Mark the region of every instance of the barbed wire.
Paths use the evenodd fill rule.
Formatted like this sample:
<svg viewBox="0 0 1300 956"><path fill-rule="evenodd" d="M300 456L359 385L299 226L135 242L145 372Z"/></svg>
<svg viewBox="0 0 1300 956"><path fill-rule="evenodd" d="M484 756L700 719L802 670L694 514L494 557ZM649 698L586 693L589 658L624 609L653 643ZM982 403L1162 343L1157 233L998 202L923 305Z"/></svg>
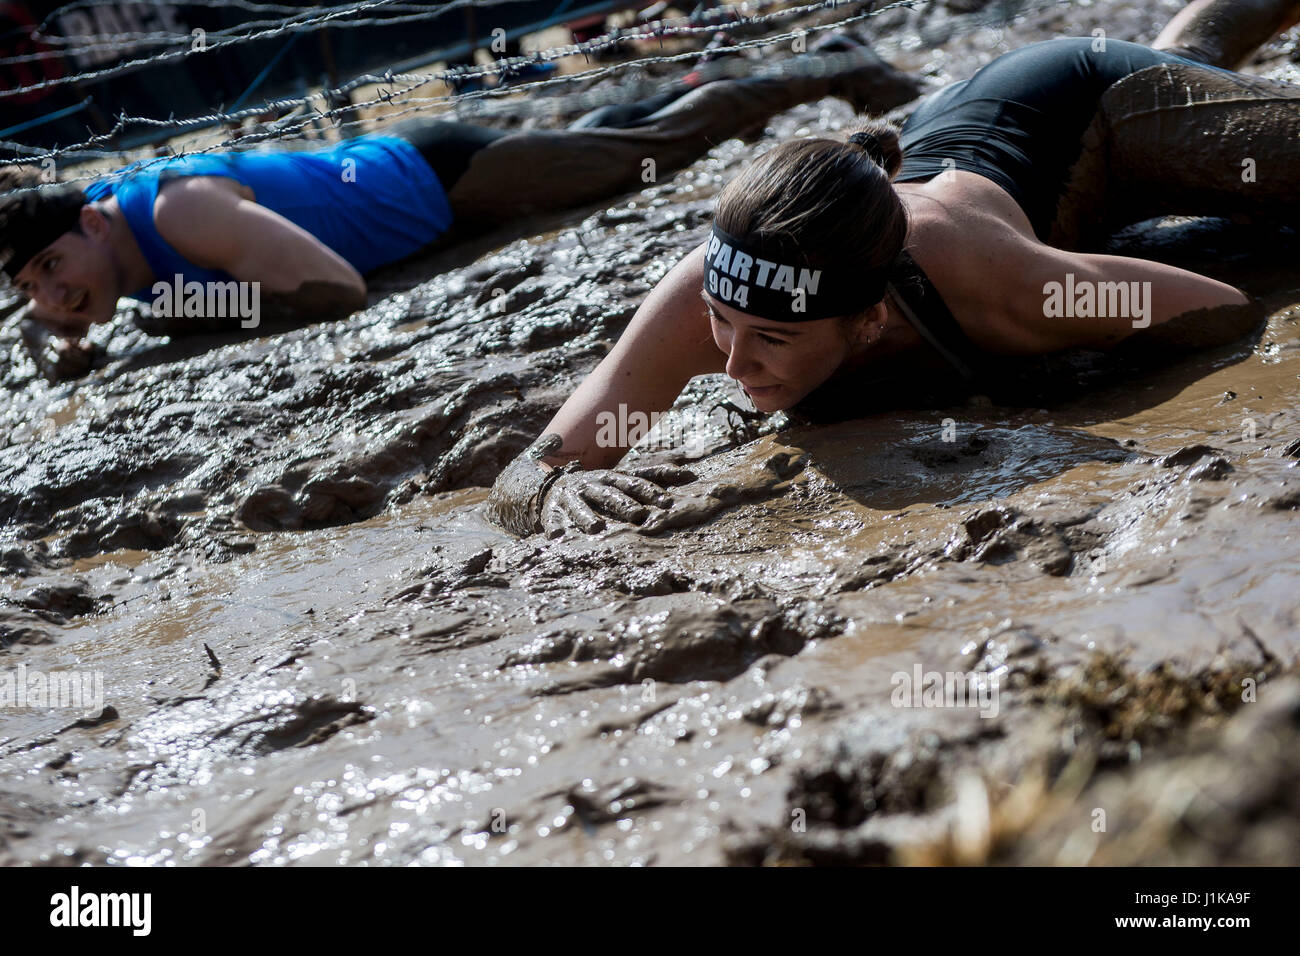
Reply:
<svg viewBox="0 0 1300 956"><path fill-rule="evenodd" d="M371 26L394 26L412 22L430 21L457 10L489 8L525 2L530 0L452 0L433 6L403 3L398 0L370 0L362 3L332 7L280 7L295 13L292 17L273 20L254 20L215 30L204 30L204 39L213 37L230 41L209 49L222 48L254 40L272 39L281 35L308 32L320 26L324 19L320 14L344 16L381 7L389 11L410 11L409 16L402 16L331 21L329 29L347 29ZM32 41L56 48L32 53L0 58L0 65L38 61L55 57L76 56L129 46L133 48L174 44L194 44L194 31L183 33L162 32L142 33L84 34L68 37L46 34L34 26L27 37ZM207 0L218 7L225 6L224 0ZM264 29L270 31L265 34L251 32ZM85 40L82 46L70 45Z"/></svg>
<svg viewBox="0 0 1300 956"><path fill-rule="evenodd" d="M284 98L263 105L232 113L219 112L210 116L178 121L173 116L162 122L150 117L128 117L122 114L112 129L79 143L45 152L37 152L21 145L0 140L0 145L24 156L29 160L58 159L62 156L77 155L78 159L86 159L81 154L91 150L99 153L96 157L119 156L131 156L131 151L97 151L96 147L113 139L131 124L175 127L179 132L193 126L207 126L222 122L236 124L265 112L307 105L314 99L324 99L327 105L358 87L391 81L392 77L379 77L373 74L363 74L340 87L297 98ZM323 112L316 107L306 122L314 124L319 120L331 120L338 127L337 114L355 111L382 103L389 104L419 87L435 81L464 77L468 73L461 69L416 78L416 85L396 92L387 92L379 99ZM602 49L639 38L640 34L620 34L616 32L566 49L586 47ZM516 69L518 64L527 59L504 59L495 61L484 70L484 74L506 75ZM710 20L732 19L727 22L745 21L744 15L737 18L737 7L721 7L710 10ZM211 145L205 151L240 144L240 140L233 139ZM824 4L819 7L835 7L842 4L846 5L846 0ZM430 106L457 98L430 99ZM581 74L563 78L561 82L571 82L581 78ZM516 92L528 84L512 86L510 92ZM0 160L0 164L8 164L18 160ZM741 4L740 11L749 8L749 4ZM750 21L760 21L764 18L750 17ZM283 138L283 131L278 131L277 138ZM767 6L776 0L766 0ZM543 51L544 56L555 51ZM248 142L248 138L243 136L243 142Z"/></svg>
<svg viewBox="0 0 1300 956"><path fill-rule="evenodd" d="M183 6L204 7L222 9L242 9L258 12L273 12L294 13L301 12L304 8L302 4L289 4L259 3L252 0L184 0ZM74 12L106 6L119 6L122 0L75 0L73 2L62 5L49 13L40 23L32 28L43 32L52 19ZM409 4L413 7L423 6L419 4ZM483 0L485 4L489 1Z"/></svg>
<svg viewBox="0 0 1300 956"><path fill-rule="evenodd" d="M935 0L896 0L886 5L779 34L734 42L709 51L699 50L636 59L576 73L521 83L513 86L432 97L411 97L412 93L432 83L452 77L503 75L520 66L581 52L607 49L626 41L662 38L652 22L645 31L615 32L587 41L541 51L529 57L499 59L477 73L454 70L420 74L363 74L338 87L298 97L288 97L230 113L220 111L183 120L119 115L112 129L74 145L48 150L0 141L0 146L21 154L20 158L0 160L0 166L59 160L66 157L103 159L132 156L131 150L98 150L131 126L169 128L181 133L193 128L235 124L273 110L304 109L303 115L278 127L202 145L202 139L182 150L169 149L169 155L144 158L134 165L136 171L183 156L198 155L232 147L243 148L272 140L283 141L311 125L326 121L339 133L372 121L345 117L371 107L415 104L384 116L385 123L438 106L530 94L537 90L572 83L593 81L655 64L675 64L707 55L747 51L842 27L893 11L928 4ZM823 72L836 66L839 58L861 63L851 55L822 54L809 63L802 57L776 64L747 62L715 68L751 76L781 76L804 70ZM792 12L803 14L866 5L860 0L828 0L760 16L739 16L728 24L738 30L777 22ZM383 91L367 101L334 107L331 102L360 87L406 81L404 88ZM1030 0L1012 11L978 18L979 22L1007 22L1019 13L1076 2L1072 0ZM76 183L110 178L118 173L97 173L60 181ZM687 23L682 28L684 35L717 29L717 24L698 28ZM328 108L323 110L310 104L319 98ZM734 6L715 8L711 13L738 9Z"/></svg>
<svg viewBox="0 0 1300 956"><path fill-rule="evenodd" d="M608 34L583 43L554 48L526 57L497 59L481 70L451 70L422 74L363 74L337 87L298 97L286 97L234 112L216 112L183 120L119 115L112 129L79 143L35 155L23 149L27 160L0 160L0 165L46 158L56 159L71 152L82 152L111 141L131 125L173 128L182 133L188 128L236 124L269 112L309 106L312 110L299 124L267 134L250 134L173 155L184 155L258 142L268 138L284 139L286 134L322 120L334 121L341 115L372 107L400 102L411 93L434 82L480 76L504 76L524 65L577 52L588 53L611 48L630 40L655 38L658 34L653 31ZM666 63L704 56L704 50L670 56L648 57L587 71L518 84L508 88L479 90L423 99L423 108L486 97L510 96L537 88L597 79L653 62ZM369 101L337 107L329 105L360 87L405 82L407 86L383 92ZM797 31L715 48L714 53L732 52L777 43L807 31ZM827 29L900 7L923 3L931 0L899 0L884 7L817 27ZM859 0L828 0L795 8L796 12L865 5ZM773 16L740 17L730 22L737 27L773 22ZM324 110L309 105L321 98L329 108ZM334 122L335 128L344 128L364 121L349 123ZM719 8L712 12L733 11L737 8ZM711 26L699 28L696 32L717 29ZM116 155L129 156L129 151L117 151ZM14 144L0 142L0 146L10 147Z"/></svg>
<svg viewBox="0 0 1300 956"><path fill-rule="evenodd" d="M463 99L508 96L538 88L585 80L592 80L657 63L669 63L703 56L705 51L692 51L676 55L649 57L547 80L535 81L502 90L487 90L442 97L409 97L409 93L433 80L436 76L415 77L415 82L403 90L385 91L373 99L326 110L314 108L299 120L279 127L181 151L172 150L171 155L143 161L148 165L180 156L209 152L228 147L242 147L270 140L282 141L304 128L321 120L331 120L338 131L367 124L367 119L339 122L338 117L370 107L406 101L417 104L385 116L384 122L450 102L459 104ZM306 97L287 98L259 107L231 113L220 113L183 121L121 116L113 129L82 144L42 153L24 149L29 159L4 161L0 163L31 162L33 157L48 158L92 147L98 142L111 139L132 123L177 128L223 121L236 122L259 115L269 110L307 105L311 99L328 95L328 91ZM887 6L863 14L792 32L739 43L720 48L714 52L736 51L774 44L805 34L837 28L847 23L901 8L910 8L934 0L900 0ZM734 75L778 75L799 71L799 66L736 66L728 70ZM1035 9L1069 3L1073 0L1049 0L1035 5ZM982 22L1007 21L1005 16L979 18ZM127 151L101 153L100 157L112 155L128 156ZM358 79L363 82L382 79L370 75ZM815 69L826 70L824 55ZM90 176L70 181L85 181L103 177Z"/></svg>
<svg viewBox="0 0 1300 956"><path fill-rule="evenodd" d="M98 71L48 79L37 84L0 91L0 99L17 96L78 82L101 80L136 71L145 66L155 63L184 60L193 55L199 55L242 43L268 39L321 26L356 12L390 6L398 0L365 0L365 2L344 8L334 8L333 12L305 21L288 24L276 20L281 25L241 36L226 39L210 45L205 42L196 48L192 34L189 48L159 53L149 57L118 64Z"/></svg>
<svg viewBox="0 0 1300 956"><path fill-rule="evenodd" d="M49 82L70 82L76 80L108 78L116 70L130 72L156 61L188 57L244 43L274 39L281 36L313 31L318 28L341 29L369 26L389 26L434 19L454 10L489 8L528 1L524 0L451 0L435 6L406 4L396 0L364 0L358 3L334 7L291 8L297 11L297 16L275 20L247 22L215 31L204 31L205 46L194 50L195 33L174 34L170 33L93 35L78 35L77 39L93 38L102 41L78 48L67 47L0 59L0 64L36 61L53 57L100 51L129 43L132 47L178 43L192 47L118 65L96 74L82 74ZM415 10L410 16L347 20L339 18L380 8L387 10ZM51 45L70 39L31 32L28 38L35 42ZM782 0L745 0L738 7L766 8ZM870 2L870 0L823 0L824 5L831 6ZM9 91L0 91L0 96L22 94L44 87L37 85ZM719 11L733 9L732 4L703 11L699 19L708 19ZM207 46L206 37L217 37L221 42Z"/></svg>
<svg viewBox="0 0 1300 956"><path fill-rule="evenodd" d="M723 5L704 12L698 19L710 21L702 24L690 17L656 20L626 31L618 30L590 40L535 52L528 57L494 61L492 65L476 70L447 70L441 79L454 78L462 80L496 75L501 72L495 65L502 63L540 63L575 55L607 52L628 41L679 37L717 30L720 25L753 27L809 15L820 10L835 10L843 7L872 6L877 0L823 0L755 16L742 13L748 7L763 8L774 5L781 0L748 0L737 5ZM101 80L136 71L153 64L201 55L241 43L273 38L328 24L332 27L342 22L338 18L354 12L388 6L397 0L366 0L354 6L335 8L335 12L307 21L284 25L195 48L192 35L190 48L161 53L87 73L47 79L38 83L0 91L0 99L26 95L70 84ZM888 9L882 6L865 15L873 16ZM491 0L492 4L515 0ZM394 22L385 18L380 25Z"/></svg>

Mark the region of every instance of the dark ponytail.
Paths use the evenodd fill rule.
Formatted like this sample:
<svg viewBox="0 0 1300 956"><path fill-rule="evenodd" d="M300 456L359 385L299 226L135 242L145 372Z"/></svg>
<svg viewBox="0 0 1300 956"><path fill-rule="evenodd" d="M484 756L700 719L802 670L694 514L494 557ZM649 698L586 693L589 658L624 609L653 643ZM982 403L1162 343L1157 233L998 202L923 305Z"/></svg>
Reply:
<svg viewBox="0 0 1300 956"><path fill-rule="evenodd" d="M848 144L859 147L879 166L883 169L891 182L901 166L903 155L899 139L899 129L886 121L870 121L861 125L847 137Z"/></svg>
<svg viewBox="0 0 1300 956"><path fill-rule="evenodd" d="M720 228L738 237L789 242L811 266L845 271L890 270L905 245L908 227L906 210L890 182L901 166L902 156L898 128L878 119L856 127L845 142L819 137L783 143L759 157L724 188L716 203L715 220Z"/></svg>

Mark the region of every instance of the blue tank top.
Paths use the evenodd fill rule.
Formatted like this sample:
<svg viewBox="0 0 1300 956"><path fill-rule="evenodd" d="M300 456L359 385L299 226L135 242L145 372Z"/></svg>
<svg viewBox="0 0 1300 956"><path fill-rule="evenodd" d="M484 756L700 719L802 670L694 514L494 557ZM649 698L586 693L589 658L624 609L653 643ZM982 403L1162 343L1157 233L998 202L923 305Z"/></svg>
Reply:
<svg viewBox="0 0 1300 956"><path fill-rule="evenodd" d="M227 176L253 189L256 202L303 228L363 274L409 255L443 234L451 224L452 214L445 192L432 170L413 145L396 137L370 135L347 140L323 149L307 151L254 151L195 155L137 162L92 183L84 192L91 201L116 196L128 226L159 281L171 282L178 273L188 282L230 281L232 277L223 271L204 268L187 261L159 235L152 216L160 185L174 177L202 175ZM150 286L129 296L150 303L155 297Z"/></svg>

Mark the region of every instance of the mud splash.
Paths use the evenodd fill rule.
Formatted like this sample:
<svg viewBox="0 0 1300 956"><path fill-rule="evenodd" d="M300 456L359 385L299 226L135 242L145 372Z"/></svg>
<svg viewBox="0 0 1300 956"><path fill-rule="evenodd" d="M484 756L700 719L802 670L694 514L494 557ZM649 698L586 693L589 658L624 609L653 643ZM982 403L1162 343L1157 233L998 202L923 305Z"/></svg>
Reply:
<svg viewBox="0 0 1300 956"><path fill-rule="evenodd" d="M702 234L713 194L755 151L791 135L850 122L848 107L831 100L784 113L758 143L728 142L668 183L556 223L536 240L501 241L407 265L372 283L372 307L340 324L161 342L122 324L101 333L107 361L77 386L47 386L19 353L11 321L0 464L0 670L93 671L104 675L104 709L93 719L71 709L5 710L0 718L0 862L130 863L1233 862L1296 863L1295 748L1300 407L1294 236L1201 222L1152 224L1119 237L1115 249L1183 263L1267 294L1272 316L1259 339L1123 375L1086 356L1070 359L1071 389L1045 365L1034 402L890 413L820 429L768 423L738 436L719 410L702 427L683 522L654 536L616 528L588 538L511 538L484 520L485 490L611 345L646 292ZM942 16L898 10L894 58L939 79L962 76L1003 49L1060 32L1151 37L1170 10L1139 14L1106 4L1040 13L1011 28L944 40ZM898 678L917 669L997 683L996 709L898 704ZM722 377L696 379L676 406L683 417L735 396ZM641 450L634 458L682 461L681 449Z"/></svg>

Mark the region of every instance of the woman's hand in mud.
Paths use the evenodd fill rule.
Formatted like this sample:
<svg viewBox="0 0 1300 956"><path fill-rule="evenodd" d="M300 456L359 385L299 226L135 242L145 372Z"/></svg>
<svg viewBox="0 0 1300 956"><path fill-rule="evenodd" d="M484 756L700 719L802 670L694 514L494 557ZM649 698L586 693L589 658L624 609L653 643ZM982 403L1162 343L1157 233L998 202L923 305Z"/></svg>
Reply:
<svg viewBox="0 0 1300 956"><path fill-rule="evenodd" d="M606 529L609 520L647 527L657 527L674 506L676 499L666 488L695 481L698 477L687 469L671 465L649 465L623 470L576 471L560 476L549 488L542 510L542 523L548 536L556 537L571 529L593 534Z"/></svg>
<svg viewBox="0 0 1300 956"><path fill-rule="evenodd" d="M646 465L618 470L582 470L578 458L572 458L557 467L544 464L544 459L562 458L563 439L556 433L545 433L505 467L495 481L487 500L486 517L504 530L522 537L541 532L554 539L570 531L596 533L606 529L610 521L626 523L648 532L681 525L672 520L681 511L691 511L691 507L679 507L679 499L666 489L699 480L691 470L670 464ZM696 499L683 498L687 504Z"/></svg>

